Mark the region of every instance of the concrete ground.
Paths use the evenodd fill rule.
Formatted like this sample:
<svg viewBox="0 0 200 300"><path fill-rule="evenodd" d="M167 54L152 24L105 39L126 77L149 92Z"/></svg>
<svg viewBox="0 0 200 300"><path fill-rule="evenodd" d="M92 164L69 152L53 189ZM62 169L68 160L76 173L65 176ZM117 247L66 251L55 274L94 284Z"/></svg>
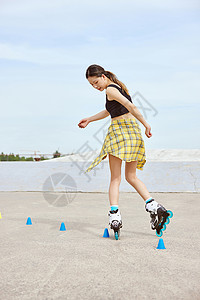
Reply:
<svg viewBox="0 0 200 300"><path fill-rule="evenodd" d="M155 193L151 194L157 201L173 211L174 215L163 236L166 250L156 250L159 239L150 228L150 215L145 211L143 201L137 193L120 193L120 207L123 224L120 240L116 241L113 236L113 232L109 229L110 238L103 238L104 229L108 226L108 213L109 207L108 194L102 193L78 193L72 194L32 192L0 192L0 210L2 218L0 220L0 296L1 300L46 299L71 299L103 299L200 299L200 195L196 193ZM60 231L61 222L65 223L66 231ZM26 221L29 216L32 220L32 225L26 225Z"/></svg>

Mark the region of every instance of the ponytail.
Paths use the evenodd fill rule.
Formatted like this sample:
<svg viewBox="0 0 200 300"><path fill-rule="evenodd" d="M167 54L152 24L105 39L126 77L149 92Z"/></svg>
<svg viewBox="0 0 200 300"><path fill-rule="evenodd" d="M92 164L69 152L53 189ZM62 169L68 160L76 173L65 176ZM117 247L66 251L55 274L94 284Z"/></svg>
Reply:
<svg viewBox="0 0 200 300"><path fill-rule="evenodd" d="M109 71L105 71L105 73L104 73L106 77L107 77L112 81L120 86L122 89L123 90L129 95L129 92L126 86L120 81L118 79L115 74Z"/></svg>

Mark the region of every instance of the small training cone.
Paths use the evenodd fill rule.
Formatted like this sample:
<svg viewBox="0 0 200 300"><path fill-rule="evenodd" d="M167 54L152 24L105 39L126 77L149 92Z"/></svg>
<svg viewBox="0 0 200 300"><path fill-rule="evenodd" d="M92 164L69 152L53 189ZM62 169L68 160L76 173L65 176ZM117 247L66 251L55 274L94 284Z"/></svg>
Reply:
<svg viewBox="0 0 200 300"><path fill-rule="evenodd" d="M160 238L158 244L157 249L166 249L164 243L164 242L162 238Z"/></svg>
<svg viewBox="0 0 200 300"><path fill-rule="evenodd" d="M62 221L60 228L60 231L66 231L65 225Z"/></svg>
<svg viewBox="0 0 200 300"><path fill-rule="evenodd" d="M26 225L32 225L32 222L30 217L28 217L27 220Z"/></svg>
<svg viewBox="0 0 200 300"><path fill-rule="evenodd" d="M107 228L105 228L103 236L105 238L109 238L109 233Z"/></svg>
<svg viewBox="0 0 200 300"><path fill-rule="evenodd" d="M0 213L0 219L2 219L1 212Z"/></svg>

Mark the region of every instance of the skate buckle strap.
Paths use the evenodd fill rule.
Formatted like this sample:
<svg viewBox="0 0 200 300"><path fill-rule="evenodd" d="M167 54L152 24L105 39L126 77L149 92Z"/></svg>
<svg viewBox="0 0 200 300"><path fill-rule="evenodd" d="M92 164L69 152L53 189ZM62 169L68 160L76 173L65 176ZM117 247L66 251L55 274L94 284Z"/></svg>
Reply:
<svg viewBox="0 0 200 300"><path fill-rule="evenodd" d="M155 200L153 199L153 197L152 199L146 202L146 204L150 203Z"/></svg>
<svg viewBox="0 0 200 300"><path fill-rule="evenodd" d="M110 211L111 214L114 214L118 212L118 209Z"/></svg>

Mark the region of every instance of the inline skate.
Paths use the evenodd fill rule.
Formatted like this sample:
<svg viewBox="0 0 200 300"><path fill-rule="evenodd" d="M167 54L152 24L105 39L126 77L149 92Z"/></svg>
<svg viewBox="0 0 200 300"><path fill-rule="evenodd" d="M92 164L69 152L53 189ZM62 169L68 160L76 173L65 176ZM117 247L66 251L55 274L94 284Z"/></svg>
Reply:
<svg viewBox="0 0 200 300"><path fill-rule="evenodd" d="M110 228L114 230L114 235L116 240L118 240L120 236L120 228L122 228L122 223L120 211L121 210L117 209L115 210L109 211L109 222Z"/></svg>
<svg viewBox="0 0 200 300"><path fill-rule="evenodd" d="M166 229L166 225L170 223L170 218L174 217L172 211L168 210L166 210L163 206L159 204L153 199L151 199L145 206L146 211L150 213L150 217L151 219L150 221L152 230L156 230L156 234L159 238L160 237L163 235L163 231L167 230Z"/></svg>

